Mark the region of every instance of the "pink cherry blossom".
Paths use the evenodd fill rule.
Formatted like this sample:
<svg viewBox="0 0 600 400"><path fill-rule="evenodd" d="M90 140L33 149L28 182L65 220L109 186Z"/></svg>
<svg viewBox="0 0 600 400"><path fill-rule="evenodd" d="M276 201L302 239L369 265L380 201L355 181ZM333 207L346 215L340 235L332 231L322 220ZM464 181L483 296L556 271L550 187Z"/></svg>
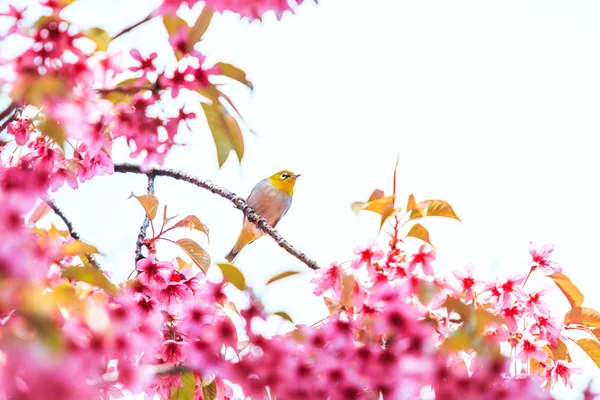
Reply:
<svg viewBox="0 0 600 400"><path fill-rule="evenodd" d="M551 244L547 244L538 249L536 247L534 243L530 242L529 248L529 252L532 258L532 268L536 268L539 267L544 273L549 274L555 272L561 272L562 268L559 264L555 262L550 260L549 258L554 250L554 246Z"/></svg>
<svg viewBox="0 0 600 400"><path fill-rule="evenodd" d="M460 282L462 286L463 292L465 295L465 300L469 301L473 300L474 291L473 290L476 282L473 276L474 272L474 268L473 264L467 264L465 268L465 273L457 270L454 271L453 274Z"/></svg>
<svg viewBox="0 0 600 400"><path fill-rule="evenodd" d="M409 271L413 271L416 266L420 265L424 274L426 275L433 276L433 269L431 263L435 258L435 251L432 249L426 252L426 248L428 247L427 243L420 246L420 247L417 253L414 254L409 262L408 267Z"/></svg>
<svg viewBox="0 0 600 400"><path fill-rule="evenodd" d="M371 266L373 261L380 260L382 259L384 254L383 250L379 249L376 242L372 241L365 247L360 248L356 248L354 251L355 254L360 255L360 258L353 260L351 264L352 268L357 269L361 267L364 264Z"/></svg>
<svg viewBox="0 0 600 400"><path fill-rule="evenodd" d="M543 347L549 345L549 342L542 340L536 340L533 336L528 333L524 333L517 347L518 355L517 353L517 358L524 364L528 363L530 358L533 358L540 362L545 362L548 358L548 353L542 349Z"/></svg>

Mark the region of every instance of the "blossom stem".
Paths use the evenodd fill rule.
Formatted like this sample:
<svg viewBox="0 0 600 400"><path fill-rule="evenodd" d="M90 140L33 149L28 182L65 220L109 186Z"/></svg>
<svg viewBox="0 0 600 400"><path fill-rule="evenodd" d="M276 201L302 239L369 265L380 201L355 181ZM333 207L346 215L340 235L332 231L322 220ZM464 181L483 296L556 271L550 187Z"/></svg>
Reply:
<svg viewBox="0 0 600 400"><path fill-rule="evenodd" d="M310 268L316 270L320 268L318 264L313 260L309 258L301 251L293 246L288 242L272 227L268 224L267 220L258 214L252 207L247 204L245 200L227 189L218 186L209 181L202 180L195 177L184 172L163 168L153 168L148 171L142 171L138 165L130 164L114 164L114 170L118 173L132 173L157 176L164 176L183 181L207 190L230 201L234 207L241 211L249 221L253 223L261 230L274 239L277 244Z"/></svg>
<svg viewBox="0 0 600 400"><path fill-rule="evenodd" d="M80 236L74 229L72 223L65 215L62 211L56 204L54 201L48 198L44 198L43 200L63 222L66 226L69 232L71 237L76 240L81 240ZM85 254L85 256L88 260L91 265L100 270L102 269L99 264L95 258L92 254Z"/></svg>

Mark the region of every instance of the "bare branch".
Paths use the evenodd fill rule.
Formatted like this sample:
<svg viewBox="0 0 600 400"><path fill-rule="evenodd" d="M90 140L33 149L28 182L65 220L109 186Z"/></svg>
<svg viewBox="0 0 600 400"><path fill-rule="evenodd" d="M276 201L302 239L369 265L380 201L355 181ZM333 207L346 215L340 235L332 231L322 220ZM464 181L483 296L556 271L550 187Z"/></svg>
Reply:
<svg viewBox="0 0 600 400"><path fill-rule="evenodd" d="M142 254L142 248L144 240L146 236L146 232L148 227L150 223L150 220L146 214L143 224L140 229L136 243L135 258L135 263L136 263L144 258ZM147 178L148 176L147 194L154 194L154 183L155 175L151 173L147 173Z"/></svg>
<svg viewBox="0 0 600 400"><path fill-rule="evenodd" d="M80 235L75 231L71 222L65 215L62 211L56 204L54 201L48 198L42 199L64 223L66 225L71 237L76 240L81 240ZM90 264L98 269L101 269L100 265L92 254L86 254L85 256L89 261Z"/></svg>
<svg viewBox="0 0 600 400"><path fill-rule="evenodd" d="M138 27L146 22L150 21L154 16L150 14L142 20L124 29L116 34L112 39L113 40L125 34Z"/></svg>
<svg viewBox="0 0 600 400"><path fill-rule="evenodd" d="M309 258L301 251L294 247L288 242L272 227L268 223L266 219L261 216L250 206L246 203L245 199L226 189L218 186L209 181L202 180L184 172L163 168L153 168L148 171L142 171L138 165L130 164L117 164L113 167L116 173L130 173L141 174L151 176L164 176L187 182L196 186L207 190L228 200L247 217L247 219L253 223L260 229L275 240L277 244L310 268L314 270L319 269L319 265L313 260Z"/></svg>

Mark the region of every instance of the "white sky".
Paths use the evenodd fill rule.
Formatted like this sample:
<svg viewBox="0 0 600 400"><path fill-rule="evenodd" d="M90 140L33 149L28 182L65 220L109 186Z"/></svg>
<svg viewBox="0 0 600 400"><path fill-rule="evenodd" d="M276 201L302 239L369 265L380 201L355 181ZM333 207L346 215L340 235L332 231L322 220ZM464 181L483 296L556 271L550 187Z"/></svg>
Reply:
<svg viewBox="0 0 600 400"><path fill-rule="evenodd" d="M246 196L257 181L283 168L300 174L291 210L277 227L283 236L322 264L350 258L352 249L377 235L378 217L369 213L355 217L349 207L352 201L365 200L375 187L390 192L392 171L396 156L400 154L399 193L402 205L411 192L419 199L438 198L449 201L463 221L424 221L438 250L438 271L449 271L471 261L483 277L526 271L528 241L556 244L555 258L586 296L585 306L599 308L597 247L600 240L597 188L600 165L596 141L600 103L599 2L511 1L500 2L461 1L321 0L319 6L307 3L278 23L272 17L251 25L231 15L216 16L201 48L215 60L231 62L243 68L257 88L250 97L242 87L229 91L258 136L246 135L247 152L240 168L233 155L219 171L212 138L204 123L199 123L193 137L183 137L189 146L178 148L167 158L166 166L190 172ZM76 192L62 191L56 195L58 204L68 213L80 235L103 251L103 267L113 269L117 277L125 277L132 268L133 248L143 214L136 202L126 199L132 189L138 195L145 191L145 179L137 175L96 178ZM314 323L327 313L321 299L311 295L312 272L266 237L243 250L236 263L270 311L286 310L297 323ZM190 186L162 178L156 182L157 197L175 214L195 213L211 228L210 254L219 263L234 242L241 226L241 214L221 199ZM101 25L113 33L145 16L156 1L79 1L70 12L81 26ZM111 49L126 49L133 45L150 50L167 37L154 22L118 40ZM264 283L276 273L293 268L305 273L265 288ZM572 354L591 373L598 369L571 345ZM556 293L555 311L561 316L569 307ZM158 255L165 258L181 254L166 244ZM576 398L566 391L556 391L558 399ZM115 151L116 159L124 159L126 153Z"/></svg>

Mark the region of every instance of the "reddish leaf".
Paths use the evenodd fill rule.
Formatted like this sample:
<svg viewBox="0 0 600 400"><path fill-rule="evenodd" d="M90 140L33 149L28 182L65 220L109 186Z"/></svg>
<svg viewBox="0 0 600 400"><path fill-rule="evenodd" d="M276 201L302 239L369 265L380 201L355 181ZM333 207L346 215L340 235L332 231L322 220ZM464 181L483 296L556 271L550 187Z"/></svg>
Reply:
<svg viewBox="0 0 600 400"><path fill-rule="evenodd" d="M287 277L299 274L301 272L295 271L285 271L271 278L267 281L266 285L268 285L274 282L278 281Z"/></svg>
<svg viewBox="0 0 600 400"><path fill-rule="evenodd" d="M132 192L129 198L136 198L145 210L146 214L150 220L154 220L156 216L158 208L159 202L157 198L153 195L149 194L137 196Z"/></svg>
<svg viewBox="0 0 600 400"><path fill-rule="evenodd" d="M600 368L600 344L596 340L590 339L580 339L575 342L588 354L588 355L596 364Z"/></svg>
<svg viewBox="0 0 600 400"><path fill-rule="evenodd" d="M410 230L407 235L407 237L412 237L420 239L430 244L431 244L428 230L423 226L417 223L413 225L413 226Z"/></svg>
<svg viewBox="0 0 600 400"><path fill-rule="evenodd" d="M189 215L184 218L173 225L172 228L177 228L181 227L193 229L197 230L203 233L208 236L208 229L205 224L202 223L199 218L194 215Z"/></svg>
<svg viewBox="0 0 600 400"><path fill-rule="evenodd" d="M557 272L547 276L553 280L561 291L565 296L569 302L572 307L578 307L582 305L584 298L584 296L574 284L570 280L564 273Z"/></svg>
<svg viewBox="0 0 600 400"><path fill-rule="evenodd" d="M191 258L194 263L205 273L206 273L210 265L211 261L210 257L206 251L197 243L191 239L187 238L183 238L173 242L180 246Z"/></svg>
<svg viewBox="0 0 600 400"><path fill-rule="evenodd" d="M34 224L36 223L48 213L51 209L51 208L46 202L42 201L36 207L29 218L29 223Z"/></svg>
<svg viewBox="0 0 600 400"><path fill-rule="evenodd" d="M567 312L564 318L564 322L567 324L576 324L583 325L591 327L600 327L600 313L593 309L585 307L574 307Z"/></svg>

